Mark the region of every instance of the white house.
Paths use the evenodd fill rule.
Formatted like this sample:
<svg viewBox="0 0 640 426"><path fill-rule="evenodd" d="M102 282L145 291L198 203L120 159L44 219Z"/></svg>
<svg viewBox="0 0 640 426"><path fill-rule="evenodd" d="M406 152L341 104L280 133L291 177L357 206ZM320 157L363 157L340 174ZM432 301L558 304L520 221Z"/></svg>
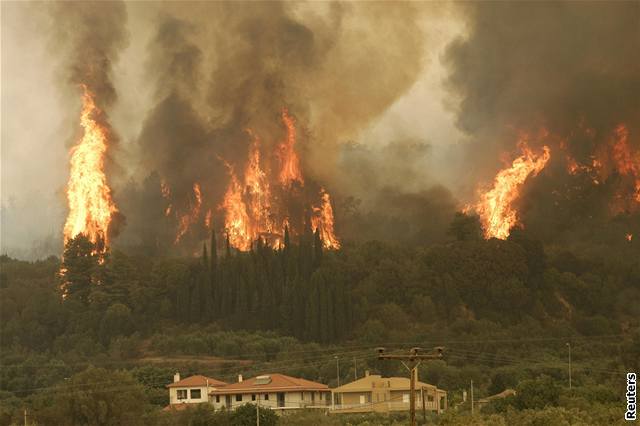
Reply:
<svg viewBox="0 0 640 426"><path fill-rule="evenodd" d="M248 403L258 404L263 407L267 407L276 410L281 410L307 408L328 408L331 402L331 392L327 385L299 378L292 377L281 374L267 374L244 380L240 374L237 383L228 384L210 391L210 401L216 409L222 408L233 409L241 405Z"/></svg>
<svg viewBox="0 0 640 426"><path fill-rule="evenodd" d="M186 404L194 404L210 402L209 394L220 387L225 386L225 382L201 375L194 375L181 380L178 372L174 376L174 382L166 386L169 390L170 404L166 409L176 408L177 409L186 408Z"/></svg>

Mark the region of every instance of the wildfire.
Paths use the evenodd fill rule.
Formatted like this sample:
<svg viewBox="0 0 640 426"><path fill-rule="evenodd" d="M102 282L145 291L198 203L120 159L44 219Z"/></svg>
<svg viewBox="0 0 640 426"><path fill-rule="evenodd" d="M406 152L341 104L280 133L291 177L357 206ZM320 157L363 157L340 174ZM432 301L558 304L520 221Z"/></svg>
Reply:
<svg viewBox="0 0 640 426"><path fill-rule="evenodd" d="M629 133L625 125L619 124L614 131L614 136L612 145L613 155L613 159L620 174L623 175L632 177L635 181L635 192L634 197L635 201L640 202L640 154L632 152L628 139Z"/></svg>
<svg viewBox="0 0 640 426"><path fill-rule="evenodd" d="M599 185L601 182L602 166L602 162L595 157L591 157L590 164L581 164L577 162L574 158L567 154L566 157L567 167L567 171L569 174L574 176L580 173L583 173L589 176L595 185Z"/></svg>
<svg viewBox="0 0 640 426"><path fill-rule="evenodd" d="M271 193L268 180L267 175L261 166L260 145L260 139L249 130L249 134L253 137L253 142L249 156L249 160L245 172L245 182L246 190L249 200L249 209L257 232L262 233L271 233L273 230L273 225L270 218L271 198Z"/></svg>
<svg viewBox="0 0 640 426"><path fill-rule="evenodd" d="M185 213L178 216L178 229L174 243L177 244L187 231L192 224L196 222L199 216L202 203L202 198L200 186L198 183L193 183L193 199L190 200L190 209Z"/></svg>
<svg viewBox="0 0 640 426"><path fill-rule="evenodd" d="M286 139L280 146L279 158L281 163L281 169L279 177L281 185L285 185L289 184L293 181L298 181L303 184L304 182L301 171L298 157L294 148L296 143L296 135L295 122L293 117L289 116L287 109L283 109L282 114L282 119L287 131Z"/></svg>
<svg viewBox="0 0 640 426"><path fill-rule="evenodd" d="M165 216L169 216L171 213L172 209L172 205L170 201L171 193L170 187L168 185L165 180L161 180L161 191L163 198L169 201L169 203L166 208L165 211Z"/></svg>
<svg viewBox="0 0 640 426"><path fill-rule="evenodd" d="M243 200L243 189L231 166L227 165L229 170L230 178L230 182L225 195L222 206L225 210L225 226L229 242L232 246L245 251L250 249L254 238L250 223L250 218L247 212L247 208Z"/></svg>
<svg viewBox="0 0 640 426"><path fill-rule="evenodd" d="M628 232L625 236L626 240L630 242L631 242L633 238L633 234L629 233Z"/></svg>
<svg viewBox="0 0 640 426"><path fill-rule="evenodd" d="M518 215L512 204L519 196L522 185L530 175L535 176L544 168L550 157L550 149L544 145L542 155L536 155L524 143L520 143L524 154L514 160L510 166L500 171L495 177L493 188L489 191L481 195L479 203L474 207L480 218L486 238L493 238L505 239L509 236L510 230L518 223Z"/></svg>
<svg viewBox="0 0 640 426"><path fill-rule="evenodd" d="M94 95L83 85L83 103L80 122L84 135L70 151L70 174L67 187L67 194L69 211L63 231L65 243L80 234L85 235L93 244L98 243L103 253L107 249L109 242L109 227L113 216L117 209L111 195L104 169L105 156L108 148L108 130L98 122L97 117L102 113L95 104Z"/></svg>
<svg viewBox="0 0 640 426"><path fill-rule="evenodd" d="M334 233L334 222L333 209L331 205L329 194L323 189L321 189L321 207L314 207L314 216L311 218L312 228L320 230L320 234L325 248L334 249L340 248L340 243Z"/></svg>
<svg viewBox="0 0 640 426"><path fill-rule="evenodd" d="M282 119L286 132L286 139L278 145L277 159L280 169L273 173L262 166L261 142L257 135L249 129L248 133L253 138L242 180L237 176L233 167L225 162L230 175L230 181L221 206L225 211L225 228L231 245L239 250L248 251L256 240L261 239L274 248L280 247L285 227L289 225L287 198L286 194L294 194L293 181L300 182L300 188L305 187L299 159L295 150L296 138L295 122L285 108L282 113ZM320 230L325 248L339 248L340 244L334 232L334 224L333 211L328 193L323 188L320 193L320 206L309 206L312 213L311 224L305 225Z"/></svg>

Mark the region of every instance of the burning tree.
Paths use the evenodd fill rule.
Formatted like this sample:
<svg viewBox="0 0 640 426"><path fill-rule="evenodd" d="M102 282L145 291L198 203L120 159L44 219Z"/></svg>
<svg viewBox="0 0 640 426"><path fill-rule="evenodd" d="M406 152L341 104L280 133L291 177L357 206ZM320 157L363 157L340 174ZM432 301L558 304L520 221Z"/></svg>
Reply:
<svg viewBox="0 0 640 426"><path fill-rule="evenodd" d="M514 201L518 199L522 186L529 176L536 176L546 165L550 157L550 149L545 145L541 154L536 154L526 145L526 139L523 139L520 144L523 154L514 160L510 166L499 171L494 180L494 184L492 189L480 195L480 201L473 208L480 217L485 237L492 238L506 239L509 235L510 231L518 222L518 214L513 205Z"/></svg>
<svg viewBox="0 0 640 426"><path fill-rule="evenodd" d="M117 211L105 173L105 158L109 143L109 132L105 125L101 124L100 119L102 112L96 105L94 95L87 87L83 85L83 105L80 119L83 135L75 146L71 149L70 158L70 174L67 189L69 212L64 228L64 239L65 243L80 235L84 235L94 245L96 250L103 253L109 245L109 231L113 216Z"/></svg>

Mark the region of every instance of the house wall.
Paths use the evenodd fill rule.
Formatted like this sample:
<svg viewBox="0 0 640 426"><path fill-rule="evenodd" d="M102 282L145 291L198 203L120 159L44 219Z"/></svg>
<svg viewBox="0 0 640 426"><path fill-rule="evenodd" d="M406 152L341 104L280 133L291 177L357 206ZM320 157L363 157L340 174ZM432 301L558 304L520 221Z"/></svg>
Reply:
<svg viewBox="0 0 640 426"><path fill-rule="evenodd" d="M200 403L208 401L208 390L206 386L201 387L173 387L169 388L170 398L170 404L193 403ZM201 398L191 398L191 389L200 389ZM178 390L187 390L187 399L178 399Z"/></svg>
<svg viewBox="0 0 640 426"><path fill-rule="evenodd" d="M265 399L265 393L255 393L256 397L255 402L252 398L253 393L240 393L242 400L237 402L236 398L236 394L230 394L230 408L232 409L248 403L257 404L259 399L260 406L272 408L303 408L309 406L325 406L330 404L330 392L312 392L306 392L294 391L292 392L285 392L285 396L284 407L278 407L278 392L268 392L268 400ZM210 401L216 409L227 407L226 402L226 395L219 395L219 403L216 399L216 395L212 395Z"/></svg>
<svg viewBox="0 0 640 426"><path fill-rule="evenodd" d="M410 393L409 390L400 390L373 388L371 392L346 392L336 393L340 401L333 407L341 412L377 412L404 411L409 410L410 405L409 398ZM425 393L425 410L441 412L446 409L446 392L439 390L436 392L426 390ZM415 397L416 408L422 410L422 399L420 390L415 390ZM361 403L360 395L365 395L365 404ZM429 401L428 395L432 396L433 400ZM441 397L444 403L440 406ZM367 394L371 395L368 401Z"/></svg>

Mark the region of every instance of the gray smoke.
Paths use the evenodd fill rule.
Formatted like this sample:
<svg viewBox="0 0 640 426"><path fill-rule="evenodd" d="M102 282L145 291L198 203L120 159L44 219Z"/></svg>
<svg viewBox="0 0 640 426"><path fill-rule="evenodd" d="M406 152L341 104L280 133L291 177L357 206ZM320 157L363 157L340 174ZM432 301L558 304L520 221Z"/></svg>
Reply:
<svg viewBox="0 0 640 426"><path fill-rule="evenodd" d="M450 90L459 99L458 124L472 139L466 154L469 174L473 181L490 182L505 153L511 157L518 155L517 134L522 131L535 135L544 127L550 134L533 143L535 148L544 143L551 146L552 160L541 175L529 182L520 206L525 224L536 236L551 240L577 240L593 234L590 230L600 227L620 241L625 241L619 230L609 231L606 224L612 215L624 215L617 220L631 221L627 229L639 228L638 205L633 199L633 179L619 175L611 161L611 140L615 127L624 122L629 129L631 150L640 150L640 61L636 58L640 47L640 2L479 2L463 4L470 27L469 33L451 45L445 58L451 70L448 82ZM566 156L571 156L580 164L591 164L593 155L602 157L603 171L595 184L593 178L584 174L570 176L566 170ZM624 209L611 209L612 202L624 205Z"/></svg>
<svg viewBox="0 0 640 426"><path fill-rule="evenodd" d="M424 47L423 33L418 23L422 12L412 4L352 4L330 3L320 5L271 2L267 3L209 3L187 8L174 4L156 6L158 19L152 22L154 34L148 48L147 75L155 86L154 104L147 110L137 142L140 154L138 175L145 179L142 185L129 184L120 202L129 220L125 240L148 246L155 245L159 235L141 230L156 222L161 235L166 227L176 228L175 220L162 217L167 202L158 196L160 180L171 189L173 212L185 212L194 204L193 184L200 183L203 195L202 214L210 209L219 228L223 218L219 206L229 179L222 160L231 164L237 174L242 175L252 139L245 130L250 130L260 138L263 166L267 170L277 168L277 146L286 135L281 116L284 107L296 120L297 143L308 187L317 192L320 185L327 187L335 199L352 195L353 188L346 188L337 170L342 143L376 118L411 87L421 70ZM206 238L206 229L196 226L190 233L194 240ZM389 190L389 185L381 185L380 189ZM134 200L147 199L144 205ZM156 195L141 193L152 190ZM160 239L168 241L169 233Z"/></svg>
<svg viewBox="0 0 640 426"><path fill-rule="evenodd" d="M128 42L126 5L122 2L117 1L103 2L95 2L88 1L71 3L63 2L50 3L52 22L52 44L63 57L64 74L68 82L76 86L86 85L90 91L96 95L96 102L100 108L106 108L112 105L116 99L116 90L112 81L112 73L113 65L118 59L119 54Z"/></svg>
<svg viewBox="0 0 640 426"><path fill-rule="evenodd" d="M452 71L448 82L451 89L461 99L457 124L477 141L468 151L469 165L474 164L477 176L493 172L503 151L514 151L515 129L536 132L541 126L562 137L570 136L583 123L595 130L599 140L595 143L603 143L617 123L627 123L632 133L637 135L640 110L640 65L636 53L640 48L640 4L636 2L494 2L490 3L466 3L464 8L471 27L469 35L452 44L445 58ZM584 160L590 148L584 139L568 137L570 149Z"/></svg>

